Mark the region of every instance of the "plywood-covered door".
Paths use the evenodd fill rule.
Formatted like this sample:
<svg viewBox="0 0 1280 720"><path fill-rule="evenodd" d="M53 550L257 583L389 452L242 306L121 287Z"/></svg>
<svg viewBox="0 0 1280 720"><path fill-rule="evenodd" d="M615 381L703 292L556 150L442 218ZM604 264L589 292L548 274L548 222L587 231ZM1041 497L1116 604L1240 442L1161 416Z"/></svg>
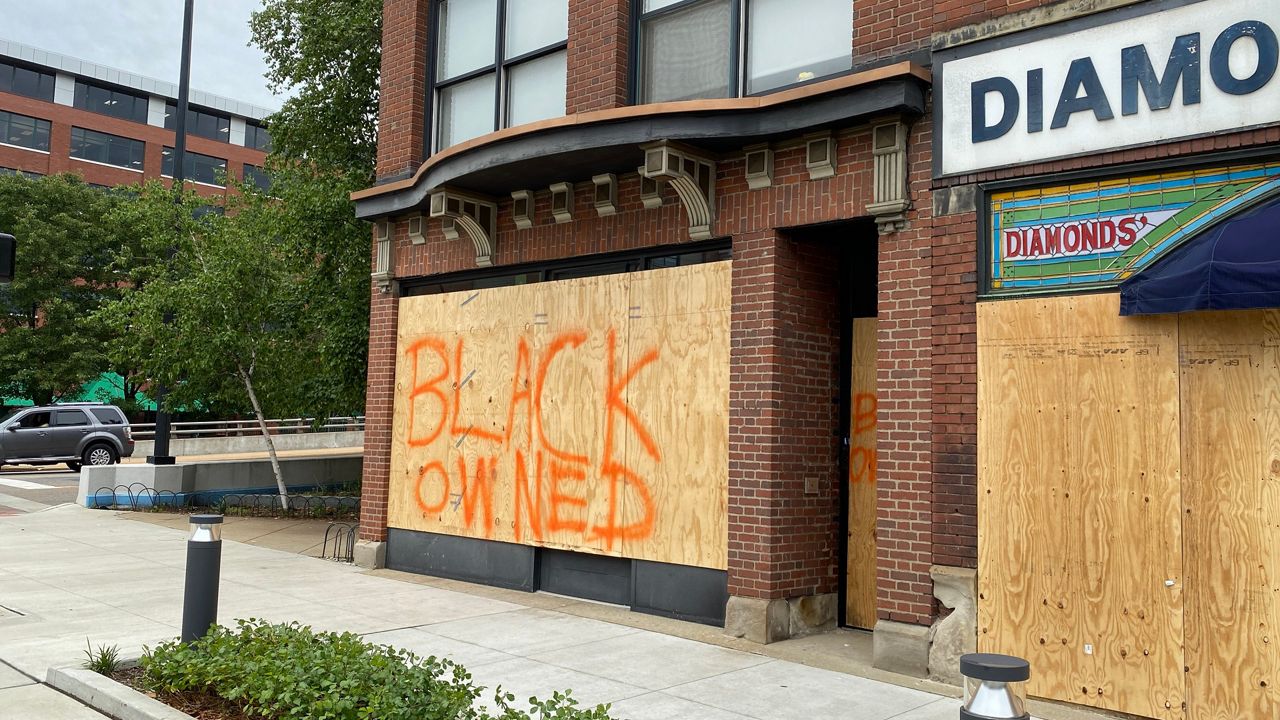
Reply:
<svg viewBox="0 0 1280 720"><path fill-rule="evenodd" d="M876 388L876 344L877 322L875 318L859 318L853 320L848 472L848 533L847 542L845 623L852 627L872 629L877 621L876 598L876 524L877 510L876 487L876 456L877 401Z"/></svg>
<svg viewBox="0 0 1280 720"><path fill-rule="evenodd" d="M1183 718L1184 687L1177 318L1120 318L1115 294L982 303L978 306L979 516L979 650L1026 656L1033 669L1029 690L1033 695L1157 718Z"/></svg>
<svg viewBox="0 0 1280 720"><path fill-rule="evenodd" d="M1192 313L1180 318L1185 561L1186 573L1186 654L1189 712L1191 720L1231 720L1280 717L1280 521L1280 311Z"/></svg>

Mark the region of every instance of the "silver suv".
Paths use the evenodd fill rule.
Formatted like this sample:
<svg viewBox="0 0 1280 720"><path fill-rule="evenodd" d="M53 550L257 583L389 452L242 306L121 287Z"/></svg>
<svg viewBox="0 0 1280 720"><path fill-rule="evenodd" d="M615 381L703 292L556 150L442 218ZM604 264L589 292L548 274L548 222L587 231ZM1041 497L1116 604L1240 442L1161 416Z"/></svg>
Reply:
<svg viewBox="0 0 1280 720"><path fill-rule="evenodd" d="M77 403L43 407L17 408L0 419L0 465L44 465L64 463L73 471L78 471L82 465L105 465L117 463L121 457L131 456L135 445L127 419L118 407L100 403Z"/></svg>

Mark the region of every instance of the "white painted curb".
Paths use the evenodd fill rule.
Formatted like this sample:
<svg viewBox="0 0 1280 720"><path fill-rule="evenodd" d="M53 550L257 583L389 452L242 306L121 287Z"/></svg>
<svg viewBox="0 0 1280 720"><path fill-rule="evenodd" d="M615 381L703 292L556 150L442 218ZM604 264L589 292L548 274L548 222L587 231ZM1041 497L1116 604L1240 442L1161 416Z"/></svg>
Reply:
<svg viewBox="0 0 1280 720"><path fill-rule="evenodd" d="M69 695L90 707L116 720L194 720L191 716L175 709L157 700L93 671L79 667L49 668L45 683Z"/></svg>

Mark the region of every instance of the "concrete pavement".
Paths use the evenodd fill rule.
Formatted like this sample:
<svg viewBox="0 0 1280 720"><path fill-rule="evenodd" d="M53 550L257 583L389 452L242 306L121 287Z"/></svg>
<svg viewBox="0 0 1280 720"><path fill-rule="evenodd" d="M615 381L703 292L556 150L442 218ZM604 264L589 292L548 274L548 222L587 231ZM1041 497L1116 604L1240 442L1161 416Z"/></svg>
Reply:
<svg viewBox="0 0 1280 720"><path fill-rule="evenodd" d="M958 713L958 700L924 690L941 688L903 678L895 685L776 658L788 643L774 645L768 656L741 641L713 644L648 629L679 626L681 635L719 634L719 630L630 613L613 607L539 594L531 595L386 571L369 573L348 565L228 540L224 542L220 618L226 625L239 616L303 622L319 629L351 631L422 654L445 655L465 665L481 685L501 686L522 698L568 688L584 703L610 702L618 719L819 720L854 717L864 720L954 720ZM124 519L117 513L64 505L24 515L0 517L0 607L0 659L0 718L94 718L98 716L32 679L44 677L49 667L80 664L86 642L118 646L127 654L178 635L186 536L184 530Z"/></svg>

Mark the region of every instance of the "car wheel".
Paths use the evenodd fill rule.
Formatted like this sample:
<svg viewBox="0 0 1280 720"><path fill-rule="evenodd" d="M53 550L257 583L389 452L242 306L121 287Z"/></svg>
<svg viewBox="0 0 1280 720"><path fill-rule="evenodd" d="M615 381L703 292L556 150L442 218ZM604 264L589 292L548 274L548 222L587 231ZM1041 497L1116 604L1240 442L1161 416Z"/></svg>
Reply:
<svg viewBox="0 0 1280 720"><path fill-rule="evenodd" d="M104 444L95 444L85 450L83 458L83 465L96 466L101 466L115 464L118 460L118 456L114 448Z"/></svg>
<svg viewBox="0 0 1280 720"><path fill-rule="evenodd" d="M67 468L73 472L78 472L81 468L81 463L77 462L68 462L64 464L66 464Z"/></svg>

